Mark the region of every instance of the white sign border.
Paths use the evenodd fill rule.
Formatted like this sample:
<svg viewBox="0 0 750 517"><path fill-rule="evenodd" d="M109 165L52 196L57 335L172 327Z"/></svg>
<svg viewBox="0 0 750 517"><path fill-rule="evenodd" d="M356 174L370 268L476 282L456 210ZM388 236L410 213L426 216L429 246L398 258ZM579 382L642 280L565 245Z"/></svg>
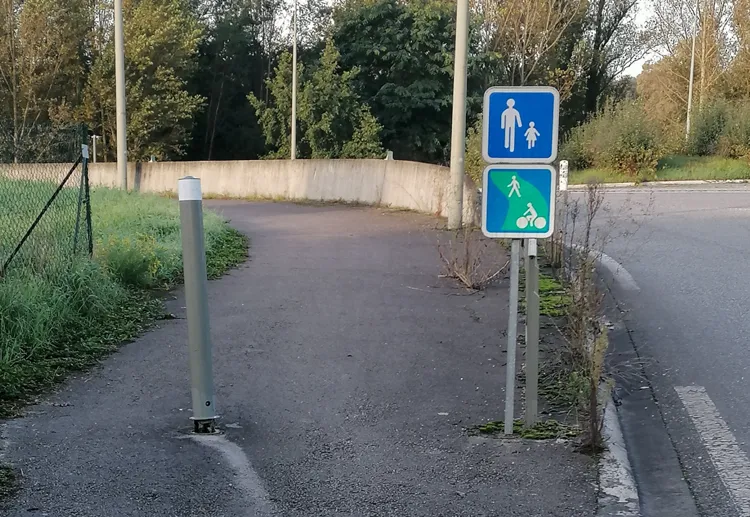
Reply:
<svg viewBox="0 0 750 517"><path fill-rule="evenodd" d="M551 164L556 161L558 152L559 122L560 98L559 92L556 88L548 86L495 86L487 89L484 94L483 105L482 155L485 162L492 164L504 163L521 164ZM494 93L512 93L514 92L527 92L550 93L554 96L554 108L552 128L553 133L552 143L551 156L547 158L490 158L488 154L489 140L489 98Z"/></svg>
<svg viewBox="0 0 750 517"><path fill-rule="evenodd" d="M554 166L546 164L519 164L498 163L488 165L483 172L482 207L482 231L485 236L489 238L510 239L543 239L551 237L554 234L556 210L556 181L557 173ZM539 169L546 169L551 172L550 209L550 214L548 226L548 231L544 233L528 233L516 232L512 233L490 232L486 229L488 205L487 201L488 191L488 179L489 171L494 169L518 170Z"/></svg>

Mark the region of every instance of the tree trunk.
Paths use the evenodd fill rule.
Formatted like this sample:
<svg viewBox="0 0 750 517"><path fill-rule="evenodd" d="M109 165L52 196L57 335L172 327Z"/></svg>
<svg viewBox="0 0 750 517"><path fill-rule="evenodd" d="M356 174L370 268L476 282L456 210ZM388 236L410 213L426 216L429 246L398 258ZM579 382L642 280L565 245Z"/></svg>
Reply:
<svg viewBox="0 0 750 517"><path fill-rule="evenodd" d="M587 81L584 106L586 114L595 113L598 108L598 102L601 91L601 87L603 71L601 69L601 55L603 51L603 35L604 13L606 4L606 0L598 0L595 18L595 30L592 54Z"/></svg>
<svg viewBox="0 0 750 517"><path fill-rule="evenodd" d="M225 82L225 75L222 78L219 94L214 115L210 141L208 155L208 160L211 161L212 157L216 131L221 103L223 95L223 91Z"/></svg>

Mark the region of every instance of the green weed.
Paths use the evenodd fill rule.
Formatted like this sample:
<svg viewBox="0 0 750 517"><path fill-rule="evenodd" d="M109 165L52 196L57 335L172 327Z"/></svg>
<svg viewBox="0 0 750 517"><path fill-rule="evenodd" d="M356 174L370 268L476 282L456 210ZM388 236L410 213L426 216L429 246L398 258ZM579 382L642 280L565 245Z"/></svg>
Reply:
<svg viewBox="0 0 750 517"><path fill-rule="evenodd" d="M579 435L580 430L554 420L541 421L530 427L526 427L524 421L520 419L516 419L513 424L513 434L524 439L537 440L545 440L563 438L573 438ZM495 435L504 433L504 423L500 421L495 421L475 426L469 429L470 434L489 435Z"/></svg>
<svg viewBox="0 0 750 517"><path fill-rule="evenodd" d="M561 283L553 277L540 272L539 280L540 314L554 318L563 316L566 314L568 306L572 303L572 298L569 293Z"/></svg>
<svg viewBox="0 0 750 517"><path fill-rule="evenodd" d="M0 501L16 493L19 488L18 480L14 470L10 466L4 465L0 465Z"/></svg>

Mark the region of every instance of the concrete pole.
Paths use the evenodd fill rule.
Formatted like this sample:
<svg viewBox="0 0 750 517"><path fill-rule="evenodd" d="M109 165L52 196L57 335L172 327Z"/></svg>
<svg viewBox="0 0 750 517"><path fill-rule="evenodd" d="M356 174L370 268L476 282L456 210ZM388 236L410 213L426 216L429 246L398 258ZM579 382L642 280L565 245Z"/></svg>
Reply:
<svg viewBox="0 0 750 517"><path fill-rule="evenodd" d="M298 0L295 0L293 18L293 56L292 91L291 138L291 159L295 160L297 156L297 86L297 38L298 34L297 30L298 20Z"/></svg>
<svg viewBox="0 0 750 517"><path fill-rule="evenodd" d="M504 420L504 435L513 435L516 368L517 327L518 313L519 288L520 251L521 239L513 239L511 245L511 254L509 320L508 323L507 340L506 393Z"/></svg>
<svg viewBox="0 0 750 517"><path fill-rule="evenodd" d="M115 14L114 18L115 24L115 51L116 85L116 112L117 140L117 165L118 175L120 179L120 185L123 190L127 190L127 138L126 115L125 74L124 40L123 17L123 11L122 0L115 0L114 4Z"/></svg>
<svg viewBox="0 0 750 517"><path fill-rule="evenodd" d="M178 192L180 211L188 333L189 355L193 414L190 418L194 423L194 430L198 433L214 433L214 422L217 417L215 412L214 391L207 291L207 279L203 221L201 184L200 179L188 176L178 180Z"/></svg>
<svg viewBox="0 0 750 517"><path fill-rule="evenodd" d="M687 106L686 131L686 139L690 138L689 137L691 126L691 118L692 106L695 60L695 55L696 37L698 16L697 11L693 26L691 59L689 81L689 86Z"/></svg>
<svg viewBox="0 0 750 517"><path fill-rule="evenodd" d="M452 119L451 154L450 168L451 174L451 193L448 210L448 228L457 229L462 226L463 196L465 151L466 125L466 99L467 77L468 37L468 21L469 11L468 0L457 0L456 36L455 47L454 70L453 106Z"/></svg>
<svg viewBox="0 0 750 517"><path fill-rule="evenodd" d="M539 330L540 322L538 285L539 279L539 274L537 254L537 239L529 239L527 243L526 270L526 301L527 305L526 326L526 406L525 423L527 427L531 427L537 423L538 407L539 346Z"/></svg>

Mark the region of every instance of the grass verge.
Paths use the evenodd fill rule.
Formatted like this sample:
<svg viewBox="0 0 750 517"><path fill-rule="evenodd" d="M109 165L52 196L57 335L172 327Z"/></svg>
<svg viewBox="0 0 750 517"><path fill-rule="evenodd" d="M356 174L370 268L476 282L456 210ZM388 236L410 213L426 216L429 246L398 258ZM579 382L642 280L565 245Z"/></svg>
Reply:
<svg viewBox="0 0 750 517"><path fill-rule="evenodd" d="M635 177L611 170L597 169L590 169L571 172L570 180L571 184L584 184L594 182L606 183L693 180L750 180L750 163L744 160L710 156L701 157L676 155L668 157L660 161L657 167L656 173L649 173Z"/></svg>
<svg viewBox="0 0 750 517"><path fill-rule="evenodd" d="M10 466L4 465L0 465L0 501L15 494L19 488L18 480L15 472Z"/></svg>
<svg viewBox="0 0 750 517"><path fill-rule="evenodd" d="M120 344L136 337L164 313L158 293L182 280L182 266L178 203L163 197L96 188L92 193L94 240L94 258L78 256L74 261L19 261L13 264L0 282L0 417L12 417L24 405L65 378L68 373L89 367ZM214 212L206 212L204 218L208 275L214 278L243 261L247 251L247 240ZM48 227L47 249L54 249L56 240L67 243L69 226L61 225L57 233ZM7 181L3 186L6 193L9 186Z"/></svg>
<svg viewBox="0 0 750 517"><path fill-rule="evenodd" d="M513 436L533 440L545 440L563 438L575 438L579 433L578 429L555 420L549 420L541 421L530 427L525 426L524 421L520 419L516 419L513 424ZM469 429L470 434L479 435L499 435L504 433L504 423L500 421L495 421L475 426Z"/></svg>

